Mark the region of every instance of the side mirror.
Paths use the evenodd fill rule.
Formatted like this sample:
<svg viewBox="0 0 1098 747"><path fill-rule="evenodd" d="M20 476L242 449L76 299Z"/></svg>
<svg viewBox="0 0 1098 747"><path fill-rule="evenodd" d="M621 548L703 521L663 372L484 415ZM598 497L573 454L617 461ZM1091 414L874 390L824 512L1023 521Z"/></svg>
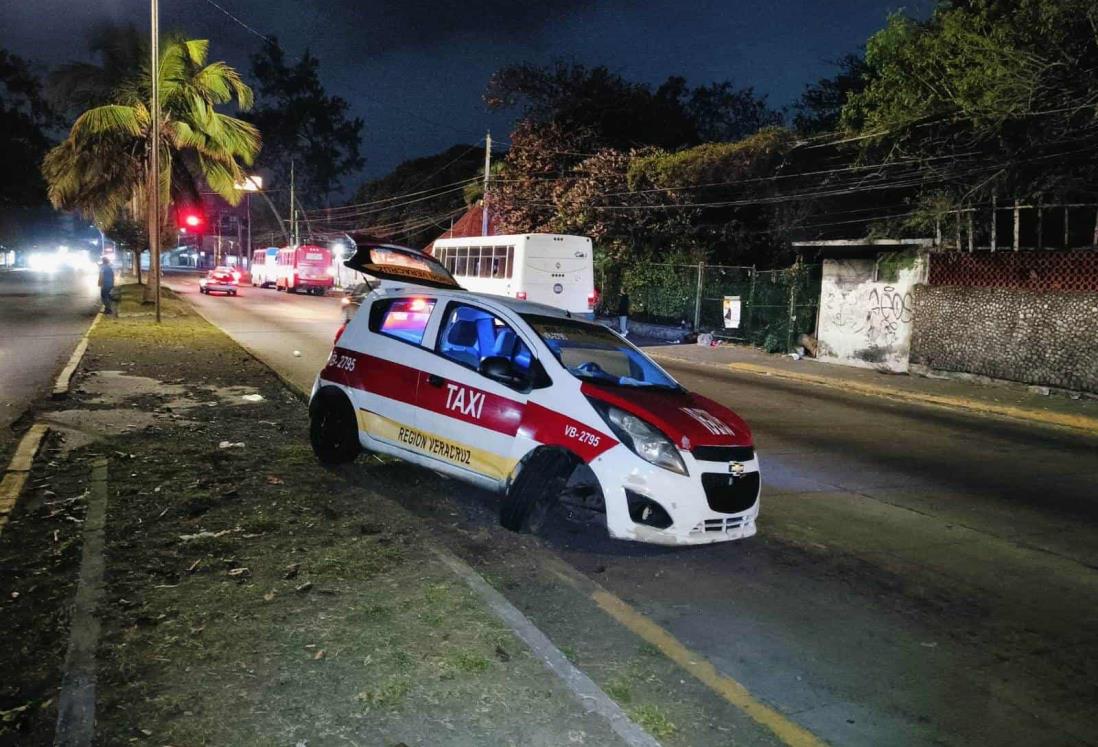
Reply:
<svg viewBox="0 0 1098 747"><path fill-rule="evenodd" d="M483 359L478 367L478 371L481 375L510 387L518 389L525 389L530 385L527 378L516 371L510 359L500 356L490 356Z"/></svg>

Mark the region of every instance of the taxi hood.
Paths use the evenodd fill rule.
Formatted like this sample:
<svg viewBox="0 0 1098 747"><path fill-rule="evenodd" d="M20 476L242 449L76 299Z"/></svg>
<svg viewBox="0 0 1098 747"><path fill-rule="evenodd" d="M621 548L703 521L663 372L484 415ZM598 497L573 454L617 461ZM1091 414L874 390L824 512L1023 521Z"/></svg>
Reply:
<svg viewBox="0 0 1098 747"><path fill-rule="evenodd" d="M397 245L366 241L360 241L355 243L355 252L344 264L349 268L381 280L394 281L435 288L454 289L462 289L453 277L437 260L417 250Z"/></svg>
<svg viewBox="0 0 1098 747"><path fill-rule="evenodd" d="M689 450L698 445L717 446L753 446L753 435L745 421L728 408L710 399L694 393L645 389L638 387L615 387L583 382L580 390L586 396L617 407L645 420L658 428L681 449Z"/></svg>

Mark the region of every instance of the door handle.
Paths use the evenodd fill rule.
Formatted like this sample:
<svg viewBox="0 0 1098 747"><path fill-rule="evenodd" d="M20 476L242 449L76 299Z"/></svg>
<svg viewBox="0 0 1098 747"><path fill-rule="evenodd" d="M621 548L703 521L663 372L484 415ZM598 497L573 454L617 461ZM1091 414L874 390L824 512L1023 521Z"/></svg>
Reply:
<svg viewBox="0 0 1098 747"><path fill-rule="evenodd" d="M427 382L432 386L437 387L442 387L445 382L443 378L435 374L429 374L427 378Z"/></svg>

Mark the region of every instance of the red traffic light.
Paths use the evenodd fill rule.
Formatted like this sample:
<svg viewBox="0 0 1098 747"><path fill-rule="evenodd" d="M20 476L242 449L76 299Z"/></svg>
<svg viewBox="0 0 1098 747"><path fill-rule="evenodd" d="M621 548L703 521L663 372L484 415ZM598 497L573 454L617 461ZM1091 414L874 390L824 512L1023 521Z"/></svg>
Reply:
<svg viewBox="0 0 1098 747"><path fill-rule="evenodd" d="M178 224L186 230L199 233L205 224L205 218L201 211L194 208L187 207L179 209L178 216Z"/></svg>

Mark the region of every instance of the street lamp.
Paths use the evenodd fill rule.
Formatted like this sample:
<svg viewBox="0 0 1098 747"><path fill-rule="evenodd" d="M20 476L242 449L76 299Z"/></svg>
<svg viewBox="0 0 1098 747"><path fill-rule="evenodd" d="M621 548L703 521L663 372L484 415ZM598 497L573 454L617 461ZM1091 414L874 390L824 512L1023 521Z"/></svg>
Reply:
<svg viewBox="0 0 1098 747"><path fill-rule="evenodd" d="M263 187L263 180L261 176L255 175L247 175L244 181L236 184L235 188L245 193L245 198L247 218L247 233L246 252L248 259L248 268L251 269L251 257L252 247L250 198L252 193L261 191Z"/></svg>

